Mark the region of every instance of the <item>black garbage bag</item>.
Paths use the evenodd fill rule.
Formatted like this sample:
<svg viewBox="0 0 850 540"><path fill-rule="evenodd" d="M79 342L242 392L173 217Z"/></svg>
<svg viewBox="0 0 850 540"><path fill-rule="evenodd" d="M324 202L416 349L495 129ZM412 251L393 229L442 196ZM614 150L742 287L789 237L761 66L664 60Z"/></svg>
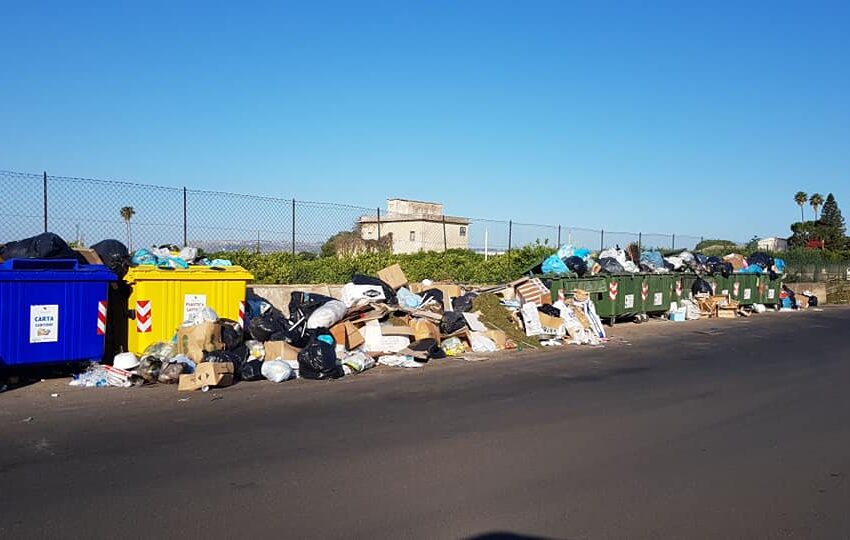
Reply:
<svg viewBox="0 0 850 540"><path fill-rule="evenodd" d="M471 311L473 306L473 302L478 296L478 294L473 292L469 292L460 297L452 299L452 308L454 312L467 312Z"/></svg>
<svg viewBox="0 0 850 540"><path fill-rule="evenodd" d="M298 354L299 374L304 379L323 380L341 378L344 374L343 370L337 361L333 337L326 333L315 333L311 332L308 343Z"/></svg>
<svg viewBox="0 0 850 540"><path fill-rule="evenodd" d="M583 277L587 273L588 269L587 264L585 260L579 257L575 256L570 256L564 260L566 265L569 270L575 273L580 277Z"/></svg>
<svg viewBox="0 0 850 540"><path fill-rule="evenodd" d="M709 259L706 255L699 253L695 253L694 258L699 265L706 266L708 263L708 259Z"/></svg>
<svg viewBox="0 0 850 540"><path fill-rule="evenodd" d="M638 266L641 272L648 273L654 273L656 269L657 268L653 265L645 262L639 262Z"/></svg>
<svg viewBox="0 0 850 540"><path fill-rule="evenodd" d="M550 304L546 304L538 307L538 311L547 315L560 318L561 314L559 309L554 307Z"/></svg>
<svg viewBox="0 0 850 540"><path fill-rule="evenodd" d="M241 326L235 321L221 317L218 321L221 325L221 335L222 341L226 350L233 350L240 346L243 342L243 334Z"/></svg>
<svg viewBox="0 0 850 540"><path fill-rule="evenodd" d="M423 338L412 343L399 353L411 356L419 362L424 363L431 359L436 359L445 358L445 352L440 348L435 339L431 338Z"/></svg>
<svg viewBox="0 0 850 540"><path fill-rule="evenodd" d="M818 305L818 297L813 295L812 295L808 297L808 307L817 307Z"/></svg>
<svg viewBox="0 0 850 540"><path fill-rule="evenodd" d="M254 340L263 342L273 340L277 340L281 341L286 339L286 333L289 328L289 323L279 310L272 308L261 315L253 317L248 325L247 334Z"/></svg>
<svg viewBox="0 0 850 540"><path fill-rule="evenodd" d="M296 291L292 293L289 305L289 310L290 316L288 325L286 341L297 347L302 347L306 345L309 339L307 328L307 322L311 314L325 304L336 299L324 295L300 291Z"/></svg>
<svg viewBox="0 0 850 540"><path fill-rule="evenodd" d="M734 272L734 268L732 264L728 262L721 262L716 268L716 272L719 272L723 277L728 278Z"/></svg>
<svg viewBox="0 0 850 540"><path fill-rule="evenodd" d="M670 262L665 259L664 262L664 266L667 270L671 272L675 271L675 267L676 268L674 264Z"/></svg>
<svg viewBox="0 0 850 540"><path fill-rule="evenodd" d="M118 240L110 239L103 240L91 246L91 249L95 251L105 266L106 266L120 278L125 276L131 264L131 257L126 246Z"/></svg>
<svg viewBox="0 0 850 540"><path fill-rule="evenodd" d="M442 334L452 334L466 327L466 322L462 312L452 311L448 311L443 314L443 318L439 326Z"/></svg>
<svg viewBox="0 0 850 540"><path fill-rule="evenodd" d="M0 255L3 259L22 258L55 259L70 259L85 262L79 254L71 249L68 245L62 238L55 234L46 232L36 236L17 241L10 242L0 248Z"/></svg>
<svg viewBox="0 0 850 540"><path fill-rule="evenodd" d="M354 274L352 277L351 282L357 285L361 285L380 286L382 289L386 298L385 303L388 305L398 305L397 295L394 289L385 282L376 277L368 276L360 274Z"/></svg>
<svg viewBox="0 0 850 540"><path fill-rule="evenodd" d="M712 294L712 290L711 286L709 282L701 278L697 278L692 285L691 290L692 294L695 295L702 293Z"/></svg>
<svg viewBox="0 0 850 540"><path fill-rule="evenodd" d="M423 291L419 294L423 299L423 303L429 299L433 299L441 308L444 306L444 294L442 290L436 288L432 288Z"/></svg>
<svg viewBox="0 0 850 540"><path fill-rule="evenodd" d="M615 274L624 273L625 270L621 264L615 258L609 257L603 257L596 262L601 266L603 271L610 274Z"/></svg>
<svg viewBox="0 0 850 540"><path fill-rule="evenodd" d="M244 381L256 381L264 379L261 371L262 369L262 360L250 360L242 363L239 368L238 373L239 378Z"/></svg>
<svg viewBox="0 0 850 540"><path fill-rule="evenodd" d="M746 258L748 265L757 264L764 269L770 269L773 267L774 261L773 257L765 253L761 252L755 252Z"/></svg>
<svg viewBox="0 0 850 540"><path fill-rule="evenodd" d="M242 358L238 351L218 350L220 351L203 351L203 361L224 363L228 362L233 363L235 367L242 363Z"/></svg>
<svg viewBox="0 0 850 540"><path fill-rule="evenodd" d="M154 383L158 380L162 366L162 361L154 356L143 356L140 360L140 364L136 369L136 373L149 383Z"/></svg>

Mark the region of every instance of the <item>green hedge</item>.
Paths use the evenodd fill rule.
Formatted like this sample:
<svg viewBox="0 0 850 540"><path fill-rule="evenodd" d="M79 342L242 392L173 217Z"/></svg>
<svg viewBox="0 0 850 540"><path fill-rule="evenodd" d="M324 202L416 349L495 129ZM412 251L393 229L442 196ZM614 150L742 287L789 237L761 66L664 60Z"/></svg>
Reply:
<svg viewBox="0 0 850 540"><path fill-rule="evenodd" d="M222 252L208 255L209 257L230 259L234 264L242 266L254 274L256 283L275 284L305 283L347 283L354 273L376 275L377 271L394 263L399 263L410 281L429 279L436 281L445 280L479 284L508 282L518 278L525 269L540 262L543 258L555 251L553 247L542 245L532 245L501 255L490 255L486 262L484 255L465 250L450 250L444 253L428 252L405 255L396 255L388 253L372 253L349 257L321 257L312 259L305 255L279 252L271 253L258 253L246 251Z"/></svg>

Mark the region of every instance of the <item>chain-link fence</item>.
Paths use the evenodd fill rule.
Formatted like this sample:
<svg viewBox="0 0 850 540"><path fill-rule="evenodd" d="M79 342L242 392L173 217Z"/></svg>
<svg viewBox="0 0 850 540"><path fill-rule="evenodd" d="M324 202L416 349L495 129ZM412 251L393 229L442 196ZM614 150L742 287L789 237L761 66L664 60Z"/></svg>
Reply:
<svg viewBox="0 0 850 540"><path fill-rule="evenodd" d="M290 199L113 181L0 171L0 182L6 194L0 200L0 242L23 238L49 230L78 245L89 245L105 238L120 239L133 248L165 244L197 246L209 252L244 249L265 252L279 251L319 253L328 240L343 233L355 242L353 249L358 251L357 242L378 242L398 253L468 249L481 253L496 254L537 243L554 247L566 243L593 249L633 244L662 250L693 249L702 238L692 236L596 230L560 224L531 224L505 220L446 216L441 214L389 214L380 207L368 208L333 203L301 201Z"/></svg>

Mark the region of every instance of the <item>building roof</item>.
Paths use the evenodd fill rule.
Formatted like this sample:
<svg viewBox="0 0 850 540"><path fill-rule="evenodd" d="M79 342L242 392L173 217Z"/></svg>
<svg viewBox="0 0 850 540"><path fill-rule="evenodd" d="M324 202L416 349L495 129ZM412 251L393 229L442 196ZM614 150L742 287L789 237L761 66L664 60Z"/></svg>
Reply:
<svg viewBox="0 0 850 540"><path fill-rule="evenodd" d="M470 221L468 218L453 216L429 214L390 214L386 215L381 215L379 220L377 216L361 216L358 221L361 223L380 223L399 222L433 222L440 223L444 222L448 224L469 225Z"/></svg>

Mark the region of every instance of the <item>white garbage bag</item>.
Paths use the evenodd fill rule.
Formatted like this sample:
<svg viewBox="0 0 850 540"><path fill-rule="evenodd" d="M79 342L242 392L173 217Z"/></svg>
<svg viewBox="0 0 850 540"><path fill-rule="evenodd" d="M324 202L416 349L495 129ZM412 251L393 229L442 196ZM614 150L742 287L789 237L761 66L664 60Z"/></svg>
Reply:
<svg viewBox="0 0 850 540"><path fill-rule="evenodd" d="M316 309L310 316L307 321L307 329L329 328L341 320L347 313L348 309L342 301L336 300L331 300Z"/></svg>

